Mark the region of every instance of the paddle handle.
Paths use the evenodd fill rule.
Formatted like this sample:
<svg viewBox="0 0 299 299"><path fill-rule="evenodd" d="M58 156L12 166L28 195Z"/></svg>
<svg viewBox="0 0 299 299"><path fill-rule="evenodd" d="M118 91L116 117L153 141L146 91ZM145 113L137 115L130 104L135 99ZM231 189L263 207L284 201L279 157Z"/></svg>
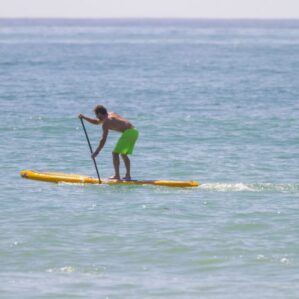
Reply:
<svg viewBox="0 0 299 299"><path fill-rule="evenodd" d="M85 126L82 118L80 116L80 120L85 134L89 147L91 155L92 153L93 155L93 152L90 142ZM93 160L97 175L99 181L99 185L101 182L100 177L96 161L95 159L91 159Z"/></svg>

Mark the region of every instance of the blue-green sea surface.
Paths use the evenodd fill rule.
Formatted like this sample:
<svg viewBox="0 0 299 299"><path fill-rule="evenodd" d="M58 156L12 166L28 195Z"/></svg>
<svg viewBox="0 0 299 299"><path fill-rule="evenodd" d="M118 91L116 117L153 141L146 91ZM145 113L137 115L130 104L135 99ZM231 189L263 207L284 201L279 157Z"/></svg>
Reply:
<svg viewBox="0 0 299 299"><path fill-rule="evenodd" d="M298 221L299 205L299 21L146 20L11 20L0 20L0 129L1 145L0 242L0 297L5 299L34 298L189 298L299 298L299 230ZM123 186L54 184L22 179L18 173L23 169L96 175L82 127L77 117L80 112L93 117L92 109L97 104L101 104L129 119L141 133L131 160L133 179L195 180L203 184L197 188L186 189L149 186ZM103 179L113 174L111 151L119 135L111 132L105 147L96 160ZM97 146L101 133L101 127L85 124L93 147Z"/></svg>

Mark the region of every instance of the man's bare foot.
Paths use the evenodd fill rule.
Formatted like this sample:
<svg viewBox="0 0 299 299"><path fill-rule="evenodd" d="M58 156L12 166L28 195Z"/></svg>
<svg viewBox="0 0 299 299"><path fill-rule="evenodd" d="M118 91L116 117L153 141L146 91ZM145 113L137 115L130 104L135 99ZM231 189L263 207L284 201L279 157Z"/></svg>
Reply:
<svg viewBox="0 0 299 299"><path fill-rule="evenodd" d="M131 180L131 176L126 176L121 179L123 180Z"/></svg>
<svg viewBox="0 0 299 299"><path fill-rule="evenodd" d="M120 176L118 176L115 175L108 178L111 180L120 180Z"/></svg>

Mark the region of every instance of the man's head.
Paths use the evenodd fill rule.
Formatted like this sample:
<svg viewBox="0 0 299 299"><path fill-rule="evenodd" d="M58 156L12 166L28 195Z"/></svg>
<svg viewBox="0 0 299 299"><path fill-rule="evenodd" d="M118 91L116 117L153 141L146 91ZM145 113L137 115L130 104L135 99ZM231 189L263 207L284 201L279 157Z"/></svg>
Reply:
<svg viewBox="0 0 299 299"><path fill-rule="evenodd" d="M101 105L97 105L96 107L95 105L94 112L96 115L96 117L100 120L104 120L108 115L108 113L105 107Z"/></svg>

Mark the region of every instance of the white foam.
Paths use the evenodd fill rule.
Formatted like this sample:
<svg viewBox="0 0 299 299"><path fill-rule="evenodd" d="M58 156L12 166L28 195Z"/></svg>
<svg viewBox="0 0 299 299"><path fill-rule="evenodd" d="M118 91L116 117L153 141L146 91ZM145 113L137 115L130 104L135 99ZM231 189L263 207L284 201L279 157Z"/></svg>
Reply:
<svg viewBox="0 0 299 299"><path fill-rule="evenodd" d="M208 183L206 184L202 184L199 188L207 191L228 192L260 192L264 191L281 192L298 192L299 190L299 184L284 184L262 183L254 183L250 184L240 183Z"/></svg>
<svg viewBox="0 0 299 299"><path fill-rule="evenodd" d="M230 183L210 183L208 184L203 184L199 187L202 189L209 191L227 192L231 192L250 191L256 191L247 185L243 183L234 183L236 184Z"/></svg>

